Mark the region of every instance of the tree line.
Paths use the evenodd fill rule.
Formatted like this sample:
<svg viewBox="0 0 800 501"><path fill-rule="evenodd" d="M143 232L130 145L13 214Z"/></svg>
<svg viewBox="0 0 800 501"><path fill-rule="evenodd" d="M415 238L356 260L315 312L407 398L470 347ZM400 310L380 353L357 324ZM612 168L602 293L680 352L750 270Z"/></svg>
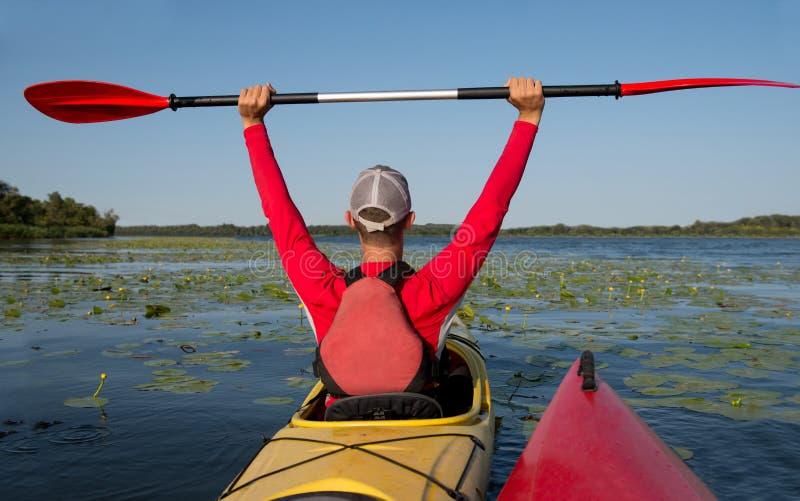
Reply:
<svg viewBox="0 0 800 501"><path fill-rule="evenodd" d="M559 224L551 226L541 226L503 230L502 234L509 235L532 236L561 236L638 237L703 236L712 237L800 237L800 216L793 216L776 214L742 218L732 222L706 222L697 220L692 224L684 226L675 225L669 226L636 226L620 228L616 227L599 227L586 225L570 226Z"/></svg>
<svg viewBox="0 0 800 501"><path fill-rule="evenodd" d="M41 238L92 237L106 237L114 235L118 217L111 209L101 215L95 207L78 202L70 197L63 197L57 192L50 193L46 200L38 200L20 193L18 189L4 181L0 180L0 238L9 239Z"/></svg>
<svg viewBox="0 0 800 501"><path fill-rule="evenodd" d="M633 237L707 236L716 237L800 237L800 216L776 215L766 215L739 219L732 222L709 222L697 221L690 225L684 226L675 225L671 226L600 227L585 225L570 226L562 224L507 229L501 231L501 235L512 236L521 236L558 237L562 236ZM269 237L271 234L267 225L251 226L238 226L230 224L212 226L190 225L158 226L154 225L119 227L116 235L125 236L195 236L218 237ZM414 225L406 234L422 236L450 236L455 225L443 224ZM342 225L312 225L308 227L312 234L320 236L337 236L352 235L353 231L349 227Z"/></svg>

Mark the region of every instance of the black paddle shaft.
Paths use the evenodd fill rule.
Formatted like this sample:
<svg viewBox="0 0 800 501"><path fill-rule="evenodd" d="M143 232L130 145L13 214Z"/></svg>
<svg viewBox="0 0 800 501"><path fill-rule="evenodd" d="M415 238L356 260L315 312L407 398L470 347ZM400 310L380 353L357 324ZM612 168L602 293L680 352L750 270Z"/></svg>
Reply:
<svg viewBox="0 0 800 501"><path fill-rule="evenodd" d="M302 93L274 94L272 98L272 104L311 104L341 102L359 102L460 99L506 99L509 95L508 87L482 87L480 88L463 88L448 90L381 91L370 92ZM543 86L544 97L613 96L617 98L621 97L621 86L618 81L611 84L583 85ZM174 110L186 107L236 106L239 95L179 97L172 94L169 98L169 107Z"/></svg>
<svg viewBox="0 0 800 501"><path fill-rule="evenodd" d="M613 96L616 98L621 98L621 85L618 81L612 84L582 85L573 85L543 86L543 93L546 98L561 97ZM509 95L509 91L507 87L487 87L483 88L462 88L458 89L458 99L506 99Z"/></svg>

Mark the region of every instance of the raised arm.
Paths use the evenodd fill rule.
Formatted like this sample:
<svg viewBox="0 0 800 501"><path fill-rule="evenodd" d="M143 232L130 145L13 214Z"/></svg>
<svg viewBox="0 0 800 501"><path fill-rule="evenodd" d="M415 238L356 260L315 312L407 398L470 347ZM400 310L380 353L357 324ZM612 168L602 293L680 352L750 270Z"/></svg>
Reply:
<svg viewBox="0 0 800 501"><path fill-rule="evenodd" d="M283 266L300 299L309 309L313 308L313 304L326 290L333 291L333 283L339 271L316 246L307 229L305 222L290 196L280 169L274 155L263 119L271 106L270 97L275 91L271 85L258 85L242 90L239 99L239 111L243 123L245 139L250 158L254 178L262 203L264 214L268 219L271 232Z"/></svg>
<svg viewBox="0 0 800 501"><path fill-rule="evenodd" d="M418 272L421 284L427 282L428 304L436 305L437 310L434 314L444 317L458 303L483 264L500 230L503 219L509 208L510 202L521 180L538 128L544 105L541 82L537 80L512 78L505 84L510 87L510 102L520 111L508 141L481 194L455 233L451 242L424 267Z"/></svg>

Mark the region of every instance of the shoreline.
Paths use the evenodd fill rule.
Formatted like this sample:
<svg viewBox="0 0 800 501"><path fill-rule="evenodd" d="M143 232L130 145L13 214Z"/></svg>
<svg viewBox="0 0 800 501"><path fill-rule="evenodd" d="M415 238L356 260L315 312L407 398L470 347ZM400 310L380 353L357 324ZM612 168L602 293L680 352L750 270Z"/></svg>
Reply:
<svg viewBox="0 0 800 501"><path fill-rule="evenodd" d="M520 237L533 238L800 238L800 216L775 214L743 218L730 222L708 222L698 221L686 226L641 225L628 227L602 227L586 225L567 226L563 224L509 228L500 230L498 238ZM35 226L15 224L0 224L0 240L30 240L87 237L97 238L120 237L213 237L242 238L271 238L271 233L267 224L255 226L241 226L226 224L202 226L196 224L174 225L142 225L120 226L103 230L84 226ZM408 238L421 237L451 237L457 224L428 223L414 226L405 233ZM353 230L343 225L308 225L309 232L316 237L333 237L353 235Z"/></svg>

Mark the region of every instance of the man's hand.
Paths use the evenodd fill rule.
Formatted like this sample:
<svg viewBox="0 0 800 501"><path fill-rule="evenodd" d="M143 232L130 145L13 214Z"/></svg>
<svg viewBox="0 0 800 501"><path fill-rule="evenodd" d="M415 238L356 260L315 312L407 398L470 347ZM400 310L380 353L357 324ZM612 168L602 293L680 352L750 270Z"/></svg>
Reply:
<svg viewBox="0 0 800 501"><path fill-rule="evenodd" d="M515 78L513 77L508 79L505 86L509 88L510 94L508 100L513 106L519 110L519 120L528 122L538 126L541 118L545 103L543 94L541 81L528 78Z"/></svg>
<svg viewBox="0 0 800 501"><path fill-rule="evenodd" d="M277 92L268 82L266 85L255 85L241 90L238 102L238 109L245 129L253 125L259 124L263 124L263 118L272 106L271 99L271 95Z"/></svg>

